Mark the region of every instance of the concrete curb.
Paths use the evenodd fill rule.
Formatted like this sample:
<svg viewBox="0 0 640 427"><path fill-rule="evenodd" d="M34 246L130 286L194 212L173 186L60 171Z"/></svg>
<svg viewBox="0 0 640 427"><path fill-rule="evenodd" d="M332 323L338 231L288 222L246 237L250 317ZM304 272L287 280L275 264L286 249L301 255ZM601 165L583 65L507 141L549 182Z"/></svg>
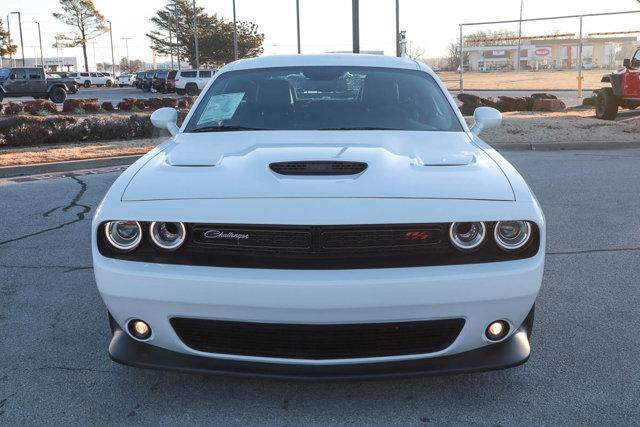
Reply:
<svg viewBox="0 0 640 427"><path fill-rule="evenodd" d="M0 167L0 178L4 178L60 172L66 172L78 170L100 168L127 165L131 164L141 157L140 155L133 155L129 156L123 156L81 160L47 163L43 163L18 166L6 166Z"/></svg>
<svg viewBox="0 0 640 427"><path fill-rule="evenodd" d="M8 166L0 167L0 178L8 178L31 175L62 172L68 172L77 170L103 168L117 166L130 165L142 156L136 155L124 156L103 158L49 163L44 163L20 166ZM636 142L596 142L574 143L505 143L489 144L495 149L499 151L549 151L572 150L608 150L640 148L640 141Z"/></svg>

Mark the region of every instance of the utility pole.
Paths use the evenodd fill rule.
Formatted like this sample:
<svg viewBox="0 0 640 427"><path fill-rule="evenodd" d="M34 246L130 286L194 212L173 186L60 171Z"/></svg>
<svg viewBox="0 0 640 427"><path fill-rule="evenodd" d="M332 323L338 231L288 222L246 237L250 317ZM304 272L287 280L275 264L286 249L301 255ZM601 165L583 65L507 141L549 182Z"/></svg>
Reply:
<svg viewBox="0 0 640 427"><path fill-rule="evenodd" d="M359 32L359 0L352 0L352 15L353 47L353 53L360 53Z"/></svg>
<svg viewBox="0 0 640 427"><path fill-rule="evenodd" d="M297 30L297 50L298 54L301 54L301 48L300 27L300 17L299 4L299 0L296 0L296 10Z"/></svg>
<svg viewBox="0 0 640 427"><path fill-rule="evenodd" d="M35 21L38 27L38 31L39 41L40 52L41 66L44 72L45 67L44 62L43 52L42 45L41 31L40 24L38 21Z"/></svg>
<svg viewBox="0 0 640 427"><path fill-rule="evenodd" d="M520 72L521 66L521 46L522 30L523 8L523 4L524 0L521 0L520 10L519 29L518 43L517 54L517 59L516 70Z"/></svg>
<svg viewBox="0 0 640 427"><path fill-rule="evenodd" d="M25 62L24 51L23 37L21 23L21 15L19 11L17 12L11 12L11 14L16 14L18 15L19 25L19 30L21 47L22 63L22 67L26 66Z"/></svg>
<svg viewBox="0 0 640 427"><path fill-rule="evenodd" d="M196 69L199 69L199 52L198 48L197 27L197 20L196 5L195 0L193 0L193 30L194 34L195 50L195 55Z"/></svg>
<svg viewBox="0 0 640 427"><path fill-rule="evenodd" d="M126 55L126 60L127 72L131 72L130 68L130 64L128 46L128 40L132 39L130 37L120 38L125 41Z"/></svg>
<svg viewBox="0 0 640 427"><path fill-rule="evenodd" d="M11 35L9 15L8 14L6 18L7 20L7 31L9 39L9 44L11 44ZM10 65L11 66L15 66L15 62L14 62L12 57L12 53L9 53Z"/></svg>
<svg viewBox="0 0 640 427"><path fill-rule="evenodd" d="M109 25L110 40L111 46L112 69L112 76L115 80L115 66L114 51L113 42L112 25L111 21L107 21Z"/></svg>
<svg viewBox="0 0 640 427"><path fill-rule="evenodd" d="M400 37L400 32L399 5L399 0L396 0L396 52L396 56L399 57L401 56Z"/></svg>
<svg viewBox="0 0 640 427"><path fill-rule="evenodd" d="M233 6L233 20L234 26L233 37L234 57L235 60L239 59L238 58L238 48L237 33L236 12L236 5L235 0L232 0Z"/></svg>

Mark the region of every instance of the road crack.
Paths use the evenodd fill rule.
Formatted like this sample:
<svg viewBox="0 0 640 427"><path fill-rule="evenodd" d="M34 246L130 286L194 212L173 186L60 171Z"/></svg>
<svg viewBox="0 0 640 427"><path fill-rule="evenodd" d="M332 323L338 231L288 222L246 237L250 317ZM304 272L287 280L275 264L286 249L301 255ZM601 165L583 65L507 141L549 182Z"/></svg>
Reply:
<svg viewBox="0 0 640 427"><path fill-rule="evenodd" d="M633 252L640 251L640 247L633 247L631 248L618 248L596 249L579 250L569 251L565 251L547 252L546 255L572 255L587 254L596 253L619 252Z"/></svg>
<svg viewBox="0 0 640 427"><path fill-rule="evenodd" d="M85 215L91 211L91 207L86 205L80 204L79 202L83 196L87 189L87 184L82 180L75 176L72 175L67 177L77 182L80 186L80 188L68 205L60 207L63 212L67 212L74 207L82 208L80 212L76 214L77 218L59 225L41 230L39 231L3 241L0 241L0 246L32 237L53 231L58 230L81 221L85 219ZM56 208L43 214L45 217L49 215L54 211L60 208Z"/></svg>

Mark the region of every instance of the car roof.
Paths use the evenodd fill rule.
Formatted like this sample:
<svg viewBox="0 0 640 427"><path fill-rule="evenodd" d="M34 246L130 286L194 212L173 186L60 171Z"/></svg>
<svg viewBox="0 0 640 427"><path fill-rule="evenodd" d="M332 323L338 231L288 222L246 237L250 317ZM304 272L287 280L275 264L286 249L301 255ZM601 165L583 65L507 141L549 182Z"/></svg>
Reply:
<svg viewBox="0 0 640 427"><path fill-rule="evenodd" d="M416 70L429 68L422 64L407 58L400 58L392 56L364 54L349 54L339 53L337 54L295 55L284 55L264 56L256 58L238 60L226 65L218 71L222 72L248 69L298 66L360 66L392 68Z"/></svg>

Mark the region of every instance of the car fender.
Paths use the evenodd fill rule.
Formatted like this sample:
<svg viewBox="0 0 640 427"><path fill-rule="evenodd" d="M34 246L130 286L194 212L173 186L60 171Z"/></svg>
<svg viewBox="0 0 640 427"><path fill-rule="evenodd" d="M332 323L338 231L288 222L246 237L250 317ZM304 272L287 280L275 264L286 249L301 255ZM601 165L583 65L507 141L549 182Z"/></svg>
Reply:
<svg viewBox="0 0 640 427"><path fill-rule="evenodd" d="M60 87L68 93L69 92L70 92L68 87L63 83L52 83L47 86L47 94L48 94L56 87Z"/></svg>

